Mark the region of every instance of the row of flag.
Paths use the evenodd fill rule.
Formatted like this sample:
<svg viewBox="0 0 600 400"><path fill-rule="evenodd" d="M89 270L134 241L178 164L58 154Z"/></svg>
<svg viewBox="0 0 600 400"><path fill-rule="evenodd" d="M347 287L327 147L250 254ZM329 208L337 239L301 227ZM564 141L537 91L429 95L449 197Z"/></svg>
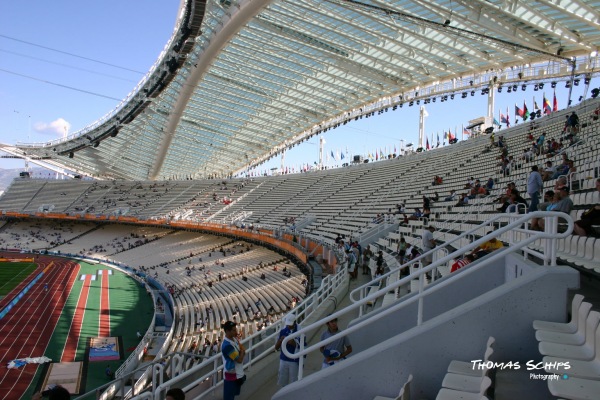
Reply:
<svg viewBox="0 0 600 400"><path fill-rule="evenodd" d="M444 146L446 143L446 139L449 142L455 139L456 139L456 134L453 134L450 129L448 131L443 133L443 142L440 141L440 135L441 134L437 133L437 141L435 146L433 145L434 141L434 138L432 133L431 136L431 143L430 145L429 137L425 134L426 137L425 150L431 150L431 149L440 147L440 145ZM463 133L470 134L467 129L463 129Z"/></svg>
<svg viewBox="0 0 600 400"><path fill-rule="evenodd" d="M552 106L550 103L549 99L547 99L544 92L543 99L542 108L540 108L534 98L533 101L533 112L538 112L548 115L554 112L558 111L558 104L556 96L556 93L554 93ZM515 106L515 118L520 117L525 121L531 114L528 109L525 100L521 109L516 103ZM500 110L500 124L495 121L496 125L504 124L508 127L510 127L510 117L508 107L505 115Z"/></svg>

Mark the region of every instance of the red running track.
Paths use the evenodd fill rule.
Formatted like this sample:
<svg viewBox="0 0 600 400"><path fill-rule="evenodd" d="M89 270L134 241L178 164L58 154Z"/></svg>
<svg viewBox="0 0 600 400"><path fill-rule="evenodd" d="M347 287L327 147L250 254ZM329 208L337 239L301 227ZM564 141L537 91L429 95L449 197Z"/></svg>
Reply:
<svg viewBox="0 0 600 400"><path fill-rule="evenodd" d="M92 275L86 274L84 283L83 283L76 308L73 314L73 316L67 339L60 362L74 362L76 357L77 348L79 340L84 317L90 286Z"/></svg>
<svg viewBox="0 0 600 400"><path fill-rule="evenodd" d="M38 365L30 364L18 369L11 369L5 368L9 361L19 358L43 356L48 343L55 328L79 271L79 265L71 261L66 260L52 260L48 258L41 258L36 262L44 264L54 261L54 265L13 308L0 322L0 400L19 399L28 388L37 369ZM47 293L43 288L45 283L49 284L50 289Z"/></svg>
<svg viewBox="0 0 600 400"><path fill-rule="evenodd" d="M100 306L99 337L110 337L110 315L109 292L109 270L102 270L101 291Z"/></svg>

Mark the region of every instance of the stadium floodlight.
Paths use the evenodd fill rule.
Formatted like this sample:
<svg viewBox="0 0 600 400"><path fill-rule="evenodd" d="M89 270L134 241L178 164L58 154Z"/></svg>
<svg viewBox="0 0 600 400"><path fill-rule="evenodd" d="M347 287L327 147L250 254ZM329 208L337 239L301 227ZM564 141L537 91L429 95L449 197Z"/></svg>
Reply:
<svg viewBox="0 0 600 400"><path fill-rule="evenodd" d="M557 82L553 81L552 83L551 81L551 88L556 88Z"/></svg>
<svg viewBox="0 0 600 400"><path fill-rule="evenodd" d="M522 91L526 91L527 85L525 84L524 83L521 87Z"/></svg>
<svg viewBox="0 0 600 400"><path fill-rule="evenodd" d="M599 88L595 88L591 90L591 96L592 98L596 98L600 93L600 89Z"/></svg>

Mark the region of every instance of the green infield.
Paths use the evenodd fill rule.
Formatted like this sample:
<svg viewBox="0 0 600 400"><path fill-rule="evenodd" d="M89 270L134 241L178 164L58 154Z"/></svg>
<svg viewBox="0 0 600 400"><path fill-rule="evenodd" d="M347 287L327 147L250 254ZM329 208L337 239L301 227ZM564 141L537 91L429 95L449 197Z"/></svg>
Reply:
<svg viewBox="0 0 600 400"><path fill-rule="evenodd" d="M27 262L28 263L1 262L0 265L0 298L6 295L17 286L33 272L36 268L36 264Z"/></svg>

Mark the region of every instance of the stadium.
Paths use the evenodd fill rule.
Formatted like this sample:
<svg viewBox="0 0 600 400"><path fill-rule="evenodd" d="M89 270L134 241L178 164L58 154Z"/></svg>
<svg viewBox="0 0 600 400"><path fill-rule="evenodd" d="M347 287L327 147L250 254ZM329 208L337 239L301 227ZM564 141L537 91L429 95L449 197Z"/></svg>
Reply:
<svg viewBox="0 0 600 400"><path fill-rule="evenodd" d="M1 377L2 398L26 398L54 383L66 386L76 398L163 399L170 388L182 388L188 398L223 398L222 322L235 321L246 352L243 362L247 379L238 398L347 399L395 398L480 399L594 399L600 391L600 315L597 310L600 267L598 212L600 181L597 69L599 3L592 1L545 2L365 2L338 0L317 2L182 1L172 38L150 71L119 106L91 125L62 139L43 143L2 144L0 150L71 179L39 179L23 173L0 198L3 282L17 282L0 300L5 364L28 357L49 357L52 361L6 369ZM326 168L322 154L316 165L291 173L283 167L285 153L309 139L362 119L436 102L459 101L478 92L488 105L488 114L468 125L469 139L432 149L422 128L417 146L364 159L357 155L341 168ZM545 98L539 110L519 110L522 122L498 131L494 115L496 93L543 86L568 88L567 107L561 110ZM285 356L299 361L298 380L280 388L276 381L280 355L274 348L285 317L292 312L301 327L282 342ZM324 370L321 349L341 336L322 337L326 324L335 318L352 345L349 357ZM270 175L258 172L279 156L282 167ZM298 336L299 351L287 355L286 344ZM577 102L570 91L583 85L585 94ZM539 166L541 186L529 191ZM496 251L483 252L489 242L500 243ZM454 269L468 254L478 258ZM556 192L538 205L537 195ZM363 252L369 246L375 254L366 261ZM47 330L26 322L43 321Z"/></svg>

